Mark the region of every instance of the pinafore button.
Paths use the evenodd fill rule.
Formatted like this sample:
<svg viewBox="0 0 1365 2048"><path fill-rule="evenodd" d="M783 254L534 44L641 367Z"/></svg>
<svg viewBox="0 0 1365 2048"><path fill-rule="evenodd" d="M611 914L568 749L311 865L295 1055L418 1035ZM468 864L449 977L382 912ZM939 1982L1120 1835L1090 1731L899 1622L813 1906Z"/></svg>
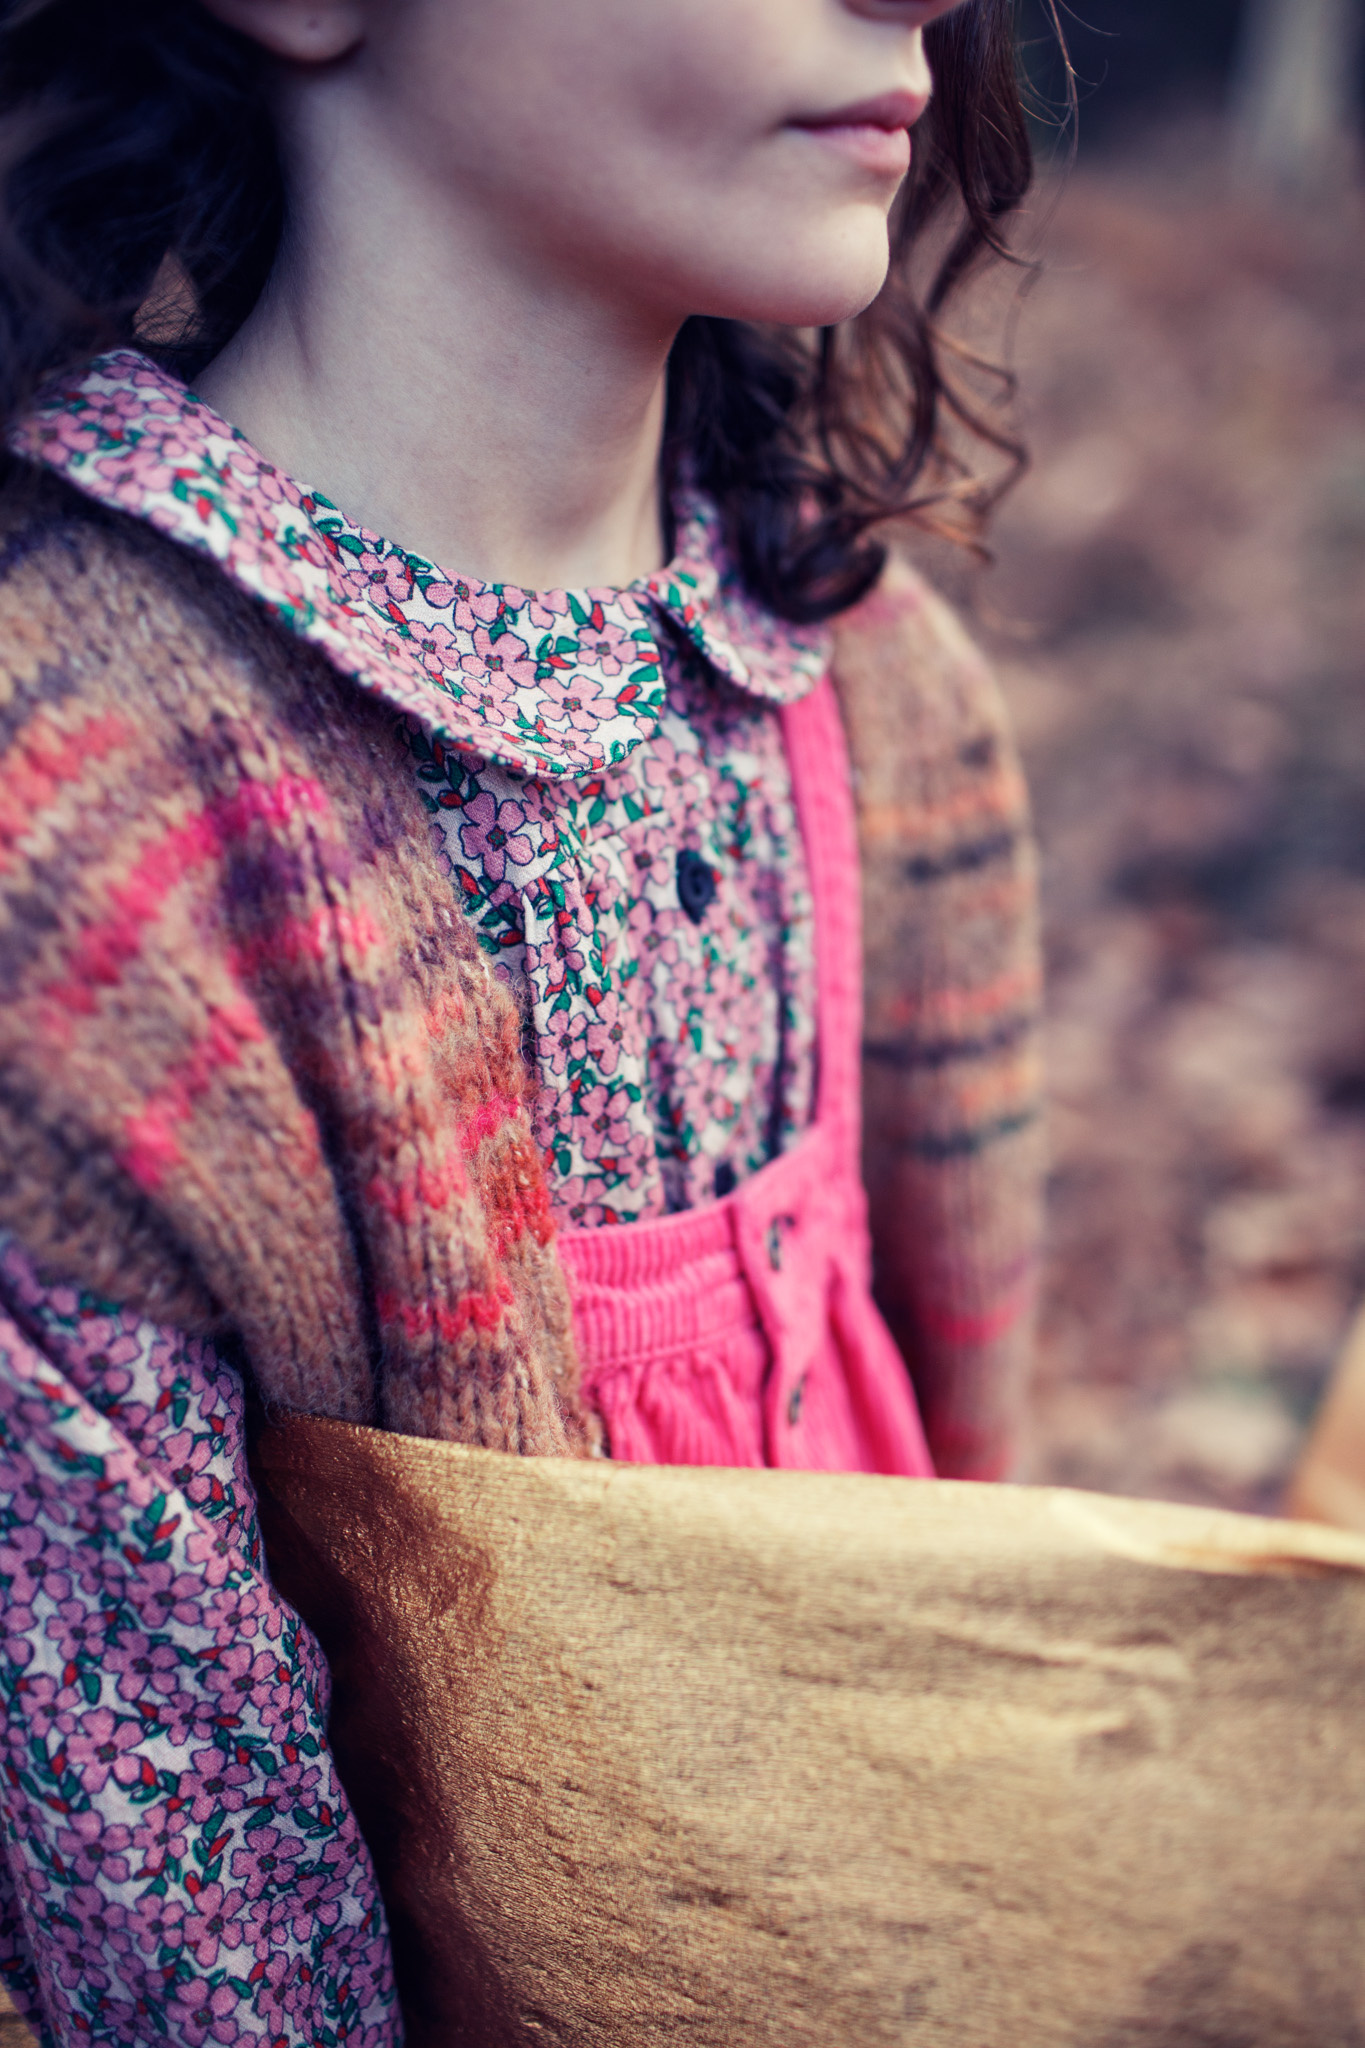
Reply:
<svg viewBox="0 0 1365 2048"><path fill-rule="evenodd" d="M780 1271L783 1263L784 1251L784 1240L787 1233L793 1226L794 1219L789 1216L779 1216L773 1218L768 1227L765 1240L769 1264L774 1272Z"/></svg>

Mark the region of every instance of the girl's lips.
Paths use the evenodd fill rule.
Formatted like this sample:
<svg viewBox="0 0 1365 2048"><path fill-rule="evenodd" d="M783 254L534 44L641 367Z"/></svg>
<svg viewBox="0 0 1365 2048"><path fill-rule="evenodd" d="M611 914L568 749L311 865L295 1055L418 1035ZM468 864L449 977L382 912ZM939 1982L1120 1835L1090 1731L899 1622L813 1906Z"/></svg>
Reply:
<svg viewBox="0 0 1365 2048"><path fill-rule="evenodd" d="M866 122L852 122L814 125L792 124L816 141L837 149L866 169L889 178L902 179L908 171L911 159L911 140L907 128L890 129Z"/></svg>
<svg viewBox="0 0 1365 2048"><path fill-rule="evenodd" d="M894 92L822 114L792 121L791 126L836 148L866 168L889 177L902 178L908 170L911 157L910 129L923 113L926 102L911 92Z"/></svg>

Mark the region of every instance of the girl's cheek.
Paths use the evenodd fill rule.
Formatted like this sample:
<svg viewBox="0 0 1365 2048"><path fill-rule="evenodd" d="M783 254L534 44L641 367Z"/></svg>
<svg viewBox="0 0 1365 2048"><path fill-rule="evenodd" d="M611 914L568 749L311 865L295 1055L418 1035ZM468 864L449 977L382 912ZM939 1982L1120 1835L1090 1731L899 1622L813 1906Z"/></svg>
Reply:
<svg viewBox="0 0 1365 2048"><path fill-rule="evenodd" d="M905 82L909 51L868 27L831 14L828 0L462 0L410 0L382 54L385 117L396 152L417 153L426 175L491 215L496 232L521 254L538 252L638 289L670 319L698 312L798 323L844 318L876 295L886 264L885 217L896 187L881 192L833 148L784 129L787 119L830 95L878 83L894 55L896 78Z"/></svg>

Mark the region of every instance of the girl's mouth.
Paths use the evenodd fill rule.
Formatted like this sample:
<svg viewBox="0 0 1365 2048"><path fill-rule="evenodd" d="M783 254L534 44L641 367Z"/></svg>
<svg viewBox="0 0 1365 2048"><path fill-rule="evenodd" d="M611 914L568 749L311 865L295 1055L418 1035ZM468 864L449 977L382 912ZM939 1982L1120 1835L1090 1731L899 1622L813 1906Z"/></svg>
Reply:
<svg viewBox="0 0 1365 2048"><path fill-rule="evenodd" d="M789 125L842 152L869 171L891 178L903 178L909 167L911 155L910 128L924 111L925 99L911 92L894 92L876 98L792 121Z"/></svg>

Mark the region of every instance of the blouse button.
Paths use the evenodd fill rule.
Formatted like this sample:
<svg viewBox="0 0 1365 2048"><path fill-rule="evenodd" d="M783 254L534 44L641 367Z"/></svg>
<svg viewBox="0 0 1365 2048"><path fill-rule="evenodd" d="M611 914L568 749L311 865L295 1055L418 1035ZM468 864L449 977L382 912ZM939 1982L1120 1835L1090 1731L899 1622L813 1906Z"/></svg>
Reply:
<svg viewBox="0 0 1365 2048"><path fill-rule="evenodd" d="M677 856L676 875L679 903L692 923L699 925L716 894L717 884L714 871L701 854L691 849L682 849Z"/></svg>

